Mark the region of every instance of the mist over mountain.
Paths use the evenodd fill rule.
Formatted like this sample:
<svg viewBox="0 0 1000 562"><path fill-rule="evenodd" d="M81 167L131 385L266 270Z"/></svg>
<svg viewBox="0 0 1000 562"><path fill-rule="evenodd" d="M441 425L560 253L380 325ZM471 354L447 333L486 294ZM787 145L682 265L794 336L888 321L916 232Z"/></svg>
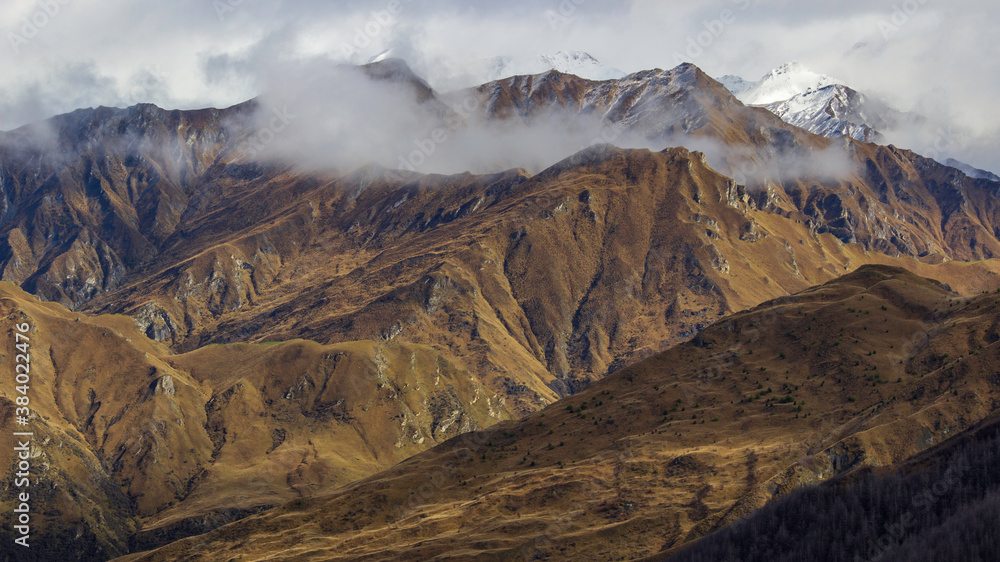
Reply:
<svg viewBox="0 0 1000 562"><path fill-rule="evenodd" d="M958 168L971 177L990 179L992 173L977 169L954 158L957 140L963 133L956 131L952 122L942 128L940 121L917 113L899 111L883 100L872 97L853 89L834 78L814 72L797 62L785 64L769 72L757 81L749 81L735 75L726 75L719 78L720 82L744 103L764 107L789 123L827 137L847 136L867 142L892 143L915 149L947 165Z"/></svg>
<svg viewBox="0 0 1000 562"><path fill-rule="evenodd" d="M0 511L27 523L0 526L0 560L554 560L989 559L996 501L995 447L1000 386L1000 179L994 173L1000 126L993 108L992 3L896 5L853 1L825 6L738 0L712 5L629 1L493 4L392 2L181 2L168 5L15 3L0 7L10 48L0 54L7 78L0 90L0 201L0 328L11 335L0 397ZM116 29L113 42L92 30Z"/></svg>
<svg viewBox="0 0 1000 562"><path fill-rule="evenodd" d="M692 95L708 81L693 64L666 71L642 71L619 79L590 80L555 70L492 81L473 88L441 93L433 90L400 59L385 58L361 67L336 65L320 59L294 68L279 67L274 74L259 77L265 94L258 98L257 132L250 136L266 140L251 147L256 155L309 168L346 170L370 163L422 173L495 172L519 166L535 173L590 145L608 143L623 147L659 150L680 144L706 152L712 164L741 181L758 183L798 176L804 169L825 177L842 177L851 172L851 163L840 147L833 145L808 149L771 143L770 151L758 152L719 138L705 119L710 112ZM675 98L687 98L687 106L674 106ZM277 117L280 131L272 130Z"/></svg>

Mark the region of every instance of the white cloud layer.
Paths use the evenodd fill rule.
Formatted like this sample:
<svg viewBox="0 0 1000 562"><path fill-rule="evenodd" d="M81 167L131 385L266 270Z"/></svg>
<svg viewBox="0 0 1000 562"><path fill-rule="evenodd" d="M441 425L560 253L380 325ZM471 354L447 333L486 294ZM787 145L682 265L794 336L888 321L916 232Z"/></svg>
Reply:
<svg viewBox="0 0 1000 562"><path fill-rule="evenodd" d="M262 64L285 65L316 58L360 63L390 47L441 93L469 84L469 63L496 55L524 56L574 50L586 51L605 64L627 71L674 67L679 60L694 62L711 75L738 74L753 80L779 64L796 59L816 71L839 77L858 89L885 97L900 109L918 111L933 119L929 132L890 139L917 151L957 157L979 167L1000 171L1000 113L993 108L1000 83L1000 45L995 39L994 22L1000 21L1000 4L987 0L848 0L837 2L793 2L789 0L720 0L696 3L678 0L517 0L485 3L409 0L297 0L174 0L165 3L136 0L9 0L0 7L0 28L5 44L0 46L0 131L81 107L151 102L161 106L187 108L233 105L260 93Z"/></svg>

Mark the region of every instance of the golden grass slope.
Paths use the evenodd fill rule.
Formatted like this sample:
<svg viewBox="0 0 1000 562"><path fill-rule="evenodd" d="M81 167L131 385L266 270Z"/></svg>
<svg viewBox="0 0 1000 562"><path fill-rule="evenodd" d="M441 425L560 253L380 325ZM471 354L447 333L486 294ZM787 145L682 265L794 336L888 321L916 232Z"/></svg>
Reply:
<svg viewBox="0 0 1000 562"><path fill-rule="evenodd" d="M256 560L632 559L667 551L728 522L801 483L816 482L861 466L887 466L905 459L989 416L1000 404L1000 382L995 369L1000 359L1000 298L995 293L962 297L898 267L866 266L843 278L723 319L691 341L631 366L533 415L459 437L335 493L298 501L127 560L229 559Z"/></svg>
<svg viewBox="0 0 1000 562"><path fill-rule="evenodd" d="M429 345L479 377L489 389L505 394L512 414L529 413L603 375L684 340L723 315L832 279L863 263L893 263L942 279L963 291L979 291L993 281L985 274L998 268L991 262L979 263L974 274L959 273L956 265L934 274L926 265L948 259L977 257L953 250L991 221L951 233L940 230L944 216L926 185L907 186L915 203L907 205L887 199L900 217L887 214L871 178L859 172L836 185L810 185L804 181L752 191L712 169L699 153L680 148L658 152L596 148L581 153L532 178L516 171L490 176L423 176L403 185L373 172L356 173L299 194L288 207L270 211L249 229L226 235L239 211L221 223L194 229L184 243L203 252L95 300L88 311L125 312L138 318L149 334L183 350L218 342L283 340L302 337L326 343L383 338ZM892 155L883 167L918 177L910 160ZM862 157L883 158L890 149L861 144ZM899 239L915 243L913 254L900 253L889 241ZM279 202L301 186L294 182L275 187ZM844 232L820 226L826 221L846 223ZM976 251L988 252L991 246L982 241Z"/></svg>
<svg viewBox="0 0 1000 562"><path fill-rule="evenodd" d="M50 544L52 555L112 555L126 553L132 540L145 545L187 534L216 524L218 512L235 516L333 488L389 467L432 444L506 418L502 398L485 390L477 380L426 346L369 341L327 345L301 340L269 344L214 345L180 356L140 334L133 319L122 316L85 316L51 303L41 303L9 283L0 284L0 332L11 335L14 323L32 324L31 428L35 433L32 455L39 550ZM0 458L6 490L0 502L9 512L14 493L11 433L14 429L13 335L5 350L0 350L0 367L10 375L0 389Z"/></svg>

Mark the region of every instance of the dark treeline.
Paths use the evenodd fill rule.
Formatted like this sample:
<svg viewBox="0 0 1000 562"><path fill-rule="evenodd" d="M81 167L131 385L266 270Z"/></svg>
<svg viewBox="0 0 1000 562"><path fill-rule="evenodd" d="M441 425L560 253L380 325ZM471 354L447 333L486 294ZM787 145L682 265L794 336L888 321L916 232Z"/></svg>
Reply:
<svg viewBox="0 0 1000 562"><path fill-rule="evenodd" d="M1000 561L1000 424L995 420L980 428L969 431L922 454L891 473L866 472L797 490L767 505L745 518L706 537L670 558L671 562L801 561L818 562L901 561Z"/></svg>

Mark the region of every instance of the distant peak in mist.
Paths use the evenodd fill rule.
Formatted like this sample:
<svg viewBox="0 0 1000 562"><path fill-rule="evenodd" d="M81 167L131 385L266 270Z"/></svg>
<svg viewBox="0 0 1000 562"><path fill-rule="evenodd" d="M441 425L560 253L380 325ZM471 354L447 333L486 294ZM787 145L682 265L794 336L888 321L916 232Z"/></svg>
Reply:
<svg viewBox="0 0 1000 562"><path fill-rule="evenodd" d="M478 84L519 75L531 75L540 74L550 70L554 70L592 80L606 80L623 78L626 73L618 69L605 65L585 51L558 51L557 53L528 56L499 55L471 63L465 68L472 81Z"/></svg>

